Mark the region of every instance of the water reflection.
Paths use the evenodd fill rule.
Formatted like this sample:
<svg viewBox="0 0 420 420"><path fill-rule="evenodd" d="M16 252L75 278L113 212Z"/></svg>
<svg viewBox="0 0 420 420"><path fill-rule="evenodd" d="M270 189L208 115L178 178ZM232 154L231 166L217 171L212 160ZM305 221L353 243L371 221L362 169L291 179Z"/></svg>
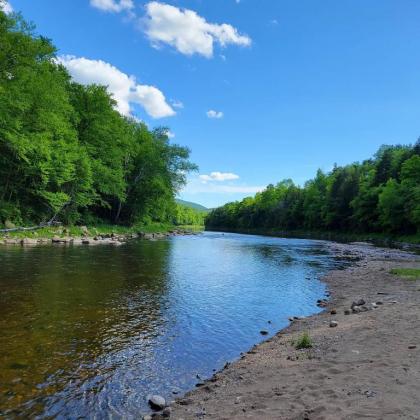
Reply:
<svg viewBox="0 0 420 420"><path fill-rule="evenodd" d="M196 383L196 375L209 376L214 368L218 368L261 339L259 331L262 327L270 329L271 334L285 326L289 315L307 315L317 310L313 303L324 293L324 286L317 280L327 269L341 263L334 260L322 242L301 240L256 237L231 234L208 233L197 237L181 237L159 242L137 241L122 247L66 247L0 248L0 332L1 336L0 357L0 415L76 417L80 415L96 416L135 417L146 408L145 397L151 391L170 396L172 390L186 390Z"/></svg>

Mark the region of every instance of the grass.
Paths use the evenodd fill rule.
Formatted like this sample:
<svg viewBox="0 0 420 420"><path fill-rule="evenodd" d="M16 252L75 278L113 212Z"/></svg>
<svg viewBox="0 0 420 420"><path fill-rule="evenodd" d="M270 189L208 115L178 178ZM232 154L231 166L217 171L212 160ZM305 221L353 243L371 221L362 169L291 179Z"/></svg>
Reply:
<svg viewBox="0 0 420 420"><path fill-rule="evenodd" d="M420 278L420 269L414 268L397 268L399 269L394 269L390 270L391 274L406 278L410 280L419 280Z"/></svg>
<svg viewBox="0 0 420 420"><path fill-rule="evenodd" d="M313 343L311 337L310 337L308 332L304 332L301 336L295 343L295 348L299 350L302 349L306 349L311 348L313 347Z"/></svg>

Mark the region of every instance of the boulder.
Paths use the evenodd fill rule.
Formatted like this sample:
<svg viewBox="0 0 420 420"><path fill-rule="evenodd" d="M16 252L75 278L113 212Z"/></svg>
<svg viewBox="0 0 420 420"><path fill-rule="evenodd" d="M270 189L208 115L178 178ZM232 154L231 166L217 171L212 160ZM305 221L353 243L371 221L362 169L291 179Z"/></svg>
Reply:
<svg viewBox="0 0 420 420"><path fill-rule="evenodd" d="M37 245L38 242L37 239L29 238L25 238L21 240L21 245L26 246L30 246Z"/></svg>

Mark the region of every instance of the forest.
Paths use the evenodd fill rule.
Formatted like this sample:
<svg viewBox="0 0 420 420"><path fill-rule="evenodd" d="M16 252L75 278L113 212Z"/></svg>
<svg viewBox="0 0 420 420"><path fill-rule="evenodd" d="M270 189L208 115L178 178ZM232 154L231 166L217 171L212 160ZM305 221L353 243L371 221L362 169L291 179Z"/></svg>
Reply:
<svg viewBox="0 0 420 420"><path fill-rule="evenodd" d="M273 229L288 231L304 230L309 231L326 231L397 234L402 235L414 235L420 233L420 139L413 145L382 146L372 158L359 163L355 163L344 166L335 165L332 171L326 174L319 169L314 179L310 180L302 187L295 184L289 179L284 180L275 185L270 185L263 191L241 201L229 203L212 211L207 217L205 223L207 228L212 229L256 230Z"/></svg>
<svg viewBox="0 0 420 420"><path fill-rule="evenodd" d="M198 168L188 160L190 151L185 147L170 143L167 128L161 127L151 130L143 122L121 116L115 109L115 102L105 86L92 85L86 86L73 82L68 72L56 59L57 50L50 40L36 34L34 27L17 14L7 15L0 10L0 224L26 225L45 222L54 218L65 224L147 224L153 222L175 223L192 222L204 217L175 203L175 195L185 183L187 173Z"/></svg>

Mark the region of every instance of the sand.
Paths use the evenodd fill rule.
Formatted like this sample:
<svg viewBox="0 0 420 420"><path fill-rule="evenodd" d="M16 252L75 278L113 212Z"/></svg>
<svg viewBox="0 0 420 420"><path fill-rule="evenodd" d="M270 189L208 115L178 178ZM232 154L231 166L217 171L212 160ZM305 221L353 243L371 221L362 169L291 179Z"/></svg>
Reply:
<svg viewBox="0 0 420 420"><path fill-rule="evenodd" d="M399 278L389 273L390 269L401 267L420 267L420 259L408 253L371 247L363 244L343 245L331 243L331 247L339 254L358 256L363 258L347 270L330 272L324 279L332 293L324 313L294 322L271 339L253 348L239 360L233 363L199 387L173 403L171 407L171 418L180 419L394 419L420 419L420 282ZM363 298L369 307L372 302L380 302L375 309L364 312L345 315L344 311L350 309L352 302ZM313 349L296 350L293 343L307 330L313 341ZM336 321L338 325L330 328L331 321ZM337 311L336 315L330 314L333 309Z"/></svg>

